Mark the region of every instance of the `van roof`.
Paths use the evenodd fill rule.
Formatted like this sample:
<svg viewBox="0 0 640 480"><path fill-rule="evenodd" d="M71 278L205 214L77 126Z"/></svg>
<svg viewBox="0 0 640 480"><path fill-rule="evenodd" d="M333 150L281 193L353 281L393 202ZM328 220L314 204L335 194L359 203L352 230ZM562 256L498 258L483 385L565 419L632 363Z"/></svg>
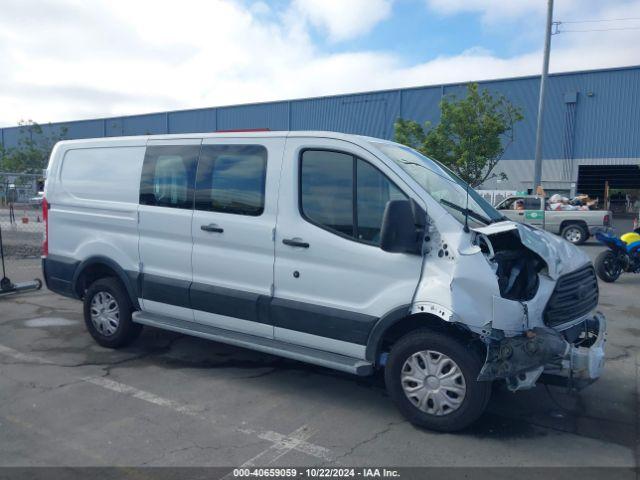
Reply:
<svg viewBox="0 0 640 480"><path fill-rule="evenodd" d="M185 139L208 138L275 138L298 137L306 137L327 138L351 141L355 140L364 141L373 141L387 143L392 143L387 140L378 138L359 135L328 131L225 131L221 132L187 133L177 134L146 135L134 136L103 137L82 139L64 140L57 143L62 146L81 145L86 146L105 143L113 145L121 144L130 146L144 144L149 140L162 140Z"/></svg>

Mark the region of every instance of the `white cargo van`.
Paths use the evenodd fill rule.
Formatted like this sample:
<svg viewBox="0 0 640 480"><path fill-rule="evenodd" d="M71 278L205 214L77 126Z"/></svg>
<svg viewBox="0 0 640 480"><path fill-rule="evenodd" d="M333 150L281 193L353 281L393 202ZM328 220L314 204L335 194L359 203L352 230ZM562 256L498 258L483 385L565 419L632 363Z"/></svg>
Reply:
<svg viewBox="0 0 640 480"><path fill-rule="evenodd" d="M257 132L249 133L197 134L65 141L57 143L48 166L44 205L46 222L43 267L48 289L83 301L87 330L101 346L118 348L134 340L144 324L282 356L360 375L369 375L383 368L389 394L411 423L446 432L463 428L479 417L488 403L492 381L504 381L512 391L533 387L540 379L579 387L596 379L602 370L606 330L604 317L597 312L598 284L588 256L564 240L534 227L510 222L445 167L409 148L380 139L326 132Z"/></svg>

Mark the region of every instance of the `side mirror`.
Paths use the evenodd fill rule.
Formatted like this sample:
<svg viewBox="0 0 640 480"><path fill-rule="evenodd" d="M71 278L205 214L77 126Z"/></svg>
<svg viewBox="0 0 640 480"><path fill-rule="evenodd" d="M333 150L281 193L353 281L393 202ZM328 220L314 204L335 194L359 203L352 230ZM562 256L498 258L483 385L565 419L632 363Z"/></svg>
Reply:
<svg viewBox="0 0 640 480"><path fill-rule="evenodd" d="M413 200L390 200L386 205L383 217L381 229L381 242L380 246L382 250L394 253L409 253L420 254L422 250L422 239L426 224L426 214L422 208Z"/></svg>

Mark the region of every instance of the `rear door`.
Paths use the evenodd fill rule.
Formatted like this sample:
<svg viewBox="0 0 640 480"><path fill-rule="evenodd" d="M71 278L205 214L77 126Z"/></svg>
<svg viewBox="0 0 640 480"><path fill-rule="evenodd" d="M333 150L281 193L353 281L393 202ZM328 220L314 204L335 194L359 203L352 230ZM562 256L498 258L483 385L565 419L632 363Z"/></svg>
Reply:
<svg viewBox="0 0 640 480"><path fill-rule="evenodd" d="M384 252L379 247L382 216L388 200L408 198L409 193L400 188L400 179L378 159L362 148L348 142L327 139L290 137L287 141L280 191L276 236L275 291L271 312L276 339L358 358L364 358L366 342L371 329L378 319L393 310L410 304L420 276L422 257L418 255Z"/></svg>
<svg viewBox="0 0 640 480"><path fill-rule="evenodd" d="M284 139L277 138L204 139L198 166L194 219L192 225L193 247L193 283L191 289L191 302L196 321L221 328L272 338L273 327L268 318L268 306L272 294L274 259L274 242L273 237L276 220L278 186L283 150Z"/></svg>
<svg viewBox="0 0 640 480"><path fill-rule="evenodd" d="M147 145L142 171L140 188L139 225L139 243L142 299L141 308L148 312L185 320L194 320L189 300L189 288L192 281L192 234L193 202L197 161L200 149L201 139L183 139L181 140L150 140Z"/></svg>

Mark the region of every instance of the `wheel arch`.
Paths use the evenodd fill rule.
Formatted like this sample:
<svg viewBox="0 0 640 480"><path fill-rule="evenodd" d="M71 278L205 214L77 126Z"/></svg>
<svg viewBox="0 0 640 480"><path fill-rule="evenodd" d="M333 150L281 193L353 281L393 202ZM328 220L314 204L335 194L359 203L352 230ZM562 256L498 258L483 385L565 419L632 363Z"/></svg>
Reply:
<svg viewBox="0 0 640 480"><path fill-rule="evenodd" d="M563 220L560 224L560 233L565 228L571 225L578 225L585 229L585 233L588 237L589 234L588 225L585 220L578 220L572 219L574 220Z"/></svg>
<svg viewBox="0 0 640 480"><path fill-rule="evenodd" d="M374 326L369 336L364 357L378 367L380 356L387 348L409 332L421 329L430 329L437 332L449 334L461 340L471 340L473 336L471 332L457 324L445 320L431 313L411 313L409 305L404 305L393 310L379 319Z"/></svg>
<svg viewBox="0 0 640 480"><path fill-rule="evenodd" d="M138 272L127 272L118 264L113 260L107 257L101 256L93 256L81 262L76 271L72 280L72 288L74 293L78 298L82 298L86 289L96 280L107 277L115 277L120 281L126 290L132 304L136 309L140 309L138 301L140 289L138 284L139 276Z"/></svg>

